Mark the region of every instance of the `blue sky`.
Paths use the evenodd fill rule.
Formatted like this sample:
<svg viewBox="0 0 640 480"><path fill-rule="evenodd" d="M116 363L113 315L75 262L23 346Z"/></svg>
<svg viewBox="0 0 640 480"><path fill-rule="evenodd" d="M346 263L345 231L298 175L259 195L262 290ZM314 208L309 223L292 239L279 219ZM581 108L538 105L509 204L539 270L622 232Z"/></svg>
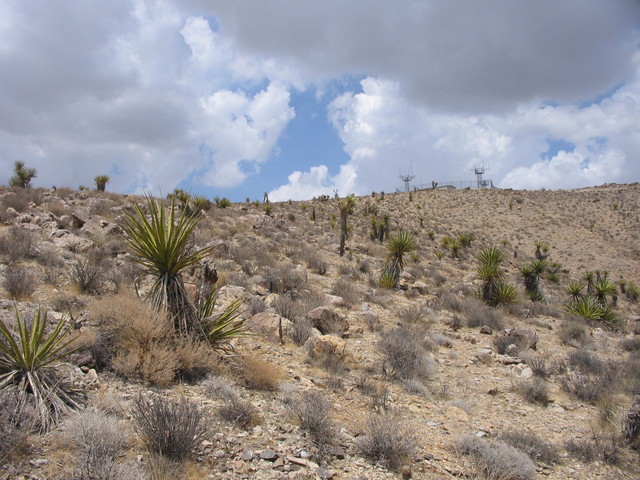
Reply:
<svg viewBox="0 0 640 480"><path fill-rule="evenodd" d="M543 0L536 2L413 0L294 1L162 0L6 0L0 3L0 167L5 184L17 159L39 170L35 186L92 186L95 174L109 173L108 190L120 192L167 191L180 188L212 197L225 195L233 200L258 199L267 191L273 200L303 199L322 194L391 191L403 184L397 176L412 167L417 182L473 179L473 163L485 163L496 186L512 188L573 188L610 182L629 183L640 179L640 4L634 0L602 3L598 0Z"/></svg>

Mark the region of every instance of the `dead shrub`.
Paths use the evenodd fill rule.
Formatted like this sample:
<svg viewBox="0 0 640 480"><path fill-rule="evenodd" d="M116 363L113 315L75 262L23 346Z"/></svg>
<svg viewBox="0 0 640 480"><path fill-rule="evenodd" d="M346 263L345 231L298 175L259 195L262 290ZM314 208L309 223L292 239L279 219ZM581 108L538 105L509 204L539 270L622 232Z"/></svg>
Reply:
<svg viewBox="0 0 640 480"><path fill-rule="evenodd" d="M291 333L292 340L298 345L304 345L311 335L312 333L312 328L311 324L309 320L303 317L296 320L293 326Z"/></svg>
<svg viewBox="0 0 640 480"><path fill-rule="evenodd" d="M319 391L315 390L303 392L294 397L290 405L291 410L299 420L301 428L309 433L314 441L321 447L326 446L335 437L335 428L331 420L330 414L332 406L327 397Z"/></svg>
<svg viewBox="0 0 640 480"><path fill-rule="evenodd" d="M21 408L19 396L16 387L5 387L0 390L0 466L4 465L18 459L27 452L28 446L27 438L28 434L36 420L30 416L27 409Z"/></svg>
<svg viewBox="0 0 640 480"><path fill-rule="evenodd" d="M339 277L333 285L331 292L332 294L342 298L345 302L349 304L353 304L359 301L360 295L358 291L354 286L353 281L346 277Z"/></svg>
<svg viewBox="0 0 640 480"><path fill-rule="evenodd" d="M146 396L140 395L135 399L131 413L134 428L150 452L160 454L172 460L182 460L192 455L199 444L209 436L210 429L206 422L203 412L196 404L184 398L179 401L174 401L154 394Z"/></svg>
<svg viewBox="0 0 640 480"><path fill-rule="evenodd" d="M413 454L417 448L417 441L413 434L403 424L393 417L385 415L373 415L364 428L365 432L363 436L359 437L357 441L357 446L364 456L375 462L380 462L388 468L394 470L401 466L403 462Z"/></svg>
<svg viewBox="0 0 640 480"><path fill-rule="evenodd" d="M244 356L242 362L242 375L246 385L250 388L273 391L277 390L284 377L284 371L280 366L265 361L256 357L250 356Z"/></svg>
<svg viewBox="0 0 640 480"><path fill-rule="evenodd" d="M127 294L117 294L103 297L91 303L89 307L89 319L98 331L96 343L91 347L98 366L111 367L117 373L126 378L138 380L153 386L168 386L177 376L186 380L193 380L201 378L216 367L216 357L208 345L194 341L177 337L170 320L165 311L156 311L145 302Z"/></svg>
<svg viewBox="0 0 640 480"><path fill-rule="evenodd" d="M76 468L71 477L78 479L96 479L115 480L135 478L131 475L137 473L131 466L118 463L117 459L123 452L127 442L127 437L123 430L114 417L93 409L89 409L72 415L65 423L64 436L69 443L74 444L79 451L76 457Z"/></svg>
<svg viewBox="0 0 640 480"><path fill-rule="evenodd" d="M239 392L228 378L212 375L204 380L202 384L204 389L207 394L219 398L223 403L218 412L221 417L225 420L233 423L241 428L248 430L259 424L261 420L257 408L250 402L242 399Z"/></svg>
<svg viewBox="0 0 640 480"><path fill-rule="evenodd" d="M458 453L470 457L476 473L486 480L533 480L536 475L535 466L528 455L504 442L497 440L489 440L469 434L462 437L456 442L456 449Z"/></svg>
<svg viewBox="0 0 640 480"><path fill-rule="evenodd" d="M572 320L564 320L561 325L558 332L560 339L563 344L575 347L585 347L587 344L589 339L587 329L583 322Z"/></svg>
<svg viewBox="0 0 640 480"><path fill-rule="evenodd" d="M416 302L406 306L399 309L397 314L400 319L405 322L410 323L420 323L425 318L426 314L426 310L425 305Z"/></svg>
<svg viewBox="0 0 640 480"><path fill-rule="evenodd" d="M529 380L523 380L517 384L517 389L521 395L527 402L540 404L545 406L550 403L549 392L549 388L547 384L543 379L536 377Z"/></svg>
<svg viewBox="0 0 640 480"><path fill-rule="evenodd" d="M425 332L420 328L401 325L392 330L383 333L380 341L379 346L385 358L383 368L386 374L398 379L430 378L433 374L434 368L434 360L426 354L425 345Z"/></svg>
<svg viewBox="0 0 640 480"><path fill-rule="evenodd" d="M69 270L69 278L72 284L76 286L81 293L95 294L100 292L104 275L102 266L97 262L91 259L83 260L78 259L72 264Z"/></svg>
<svg viewBox="0 0 640 480"><path fill-rule="evenodd" d="M17 226L11 226L7 232L0 238L0 254L6 261L15 262L36 256L36 238L35 234L27 230Z"/></svg>
<svg viewBox="0 0 640 480"><path fill-rule="evenodd" d="M292 291L301 291L307 284L306 272L295 268L293 265L282 264L277 266L276 268L269 267L265 268L263 275L268 282L269 290L273 293L283 294Z"/></svg>
<svg viewBox="0 0 640 480"><path fill-rule="evenodd" d="M325 275L329 268L329 264L323 260L321 256L316 252L311 250L304 256L304 260L306 263L308 268L320 275Z"/></svg>
<svg viewBox="0 0 640 480"><path fill-rule="evenodd" d="M560 457L555 447L535 434L526 432L506 431L500 434L499 439L525 453L533 460L537 462L542 462L548 465L556 464L560 462Z"/></svg>
<svg viewBox="0 0 640 480"><path fill-rule="evenodd" d="M2 285L12 298L16 300L22 300L28 298L35 292L37 283L36 280L36 276L28 269L16 266L9 268L3 280Z"/></svg>
<svg viewBox="0 0 640 480"><path fill-rule="evenodd" d="M504 329L503 315L500 309L492 308L485 304L481 300L474 298L465 298L462 304L463 311L462 312L466 319L467 326L471 328L480 327L485 325L488 326L495 331L499 331Z"/></svg>

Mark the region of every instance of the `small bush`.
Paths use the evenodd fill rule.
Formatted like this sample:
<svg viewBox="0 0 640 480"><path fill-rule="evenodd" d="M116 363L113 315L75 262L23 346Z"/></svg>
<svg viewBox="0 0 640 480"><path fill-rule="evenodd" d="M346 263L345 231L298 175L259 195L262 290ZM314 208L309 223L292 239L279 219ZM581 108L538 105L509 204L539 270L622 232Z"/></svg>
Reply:
<svg viewBox="0 0 640 480"><path fill-rule="evenodd" d="M26 409L20 408L20 400L18 392L15 388L5 387L0 390L0 466L4 465L19 457L27 448L27 439L33 420L29 415Z"/></svg>
<svg viewBox="0 0 640 480"><path fill-rule="evenodd" d="M582 323L578 321L566 320L560 326L558 334L562 343L566 345L577 347L581 347L585 346L588 340L588 334L586 326Z"/></svg>
<svg viewBox="0 0 640 480"><path fill-rule="evenodd" d="M219 410L219 415L225 420L233 423L241 428L248 430L260 423L260 417L257 408L248 401L242 399L239 392L227 378L212 375L206 378L202 384L206 393L212 396L218 397L223 403Z"/></svg>
<svg viewBox="0 0 640 480"><path fill-rule="evenodd" d="M479 300L471 298L466 298L462 304L463 313L466 318L467 327L474 328L486 325L496 331L504 329L503 315L501 311L497 309L489 307Z"/></svg>
<svg viewBox="0 0 640 480"><path fill-rule="evenodd" d="M565 447L566 451L573 457L578 459L585 463L590 463L597 460L609 465L615 465L620 463L620 442L618 436L614 434L604 433L599 434L594 432L590 440L570 440L566 442Z"/></svg>
<svg viewBox="0 0 640 480"><path fill-rule="evenodd" d="M0 255L8 261L14 262L30 258L35 256L35 250L36 242L35 235L31 232L17 226L12 226L4 235L0 237Z"/></svg>
<svg viewBox="0 0 640 480"><path fill-rule="evenodd" d="M464 435L456 444L457 450L460 454L470 456L472 460L477 473L487 480L533 480L536 474L535 466L528 455L504 442L497 440L491 441L471 435Z"/></svg>
<svg viewBox="0 0 640 480"><path fill-rule="evenodd" d="M594 376L579 374L570 374L560 379L560 385L563 390L580 400L591 403L595 403L600 400L603 396L609 393L611 388L611 380L605 376Z"/></svg>
<svg viewBox="0 0 640 480"><path fill-rule="evenodd" d="M305 287L307 282L306 273L290 265L279 265L277 268L267 267L263 274L268 283L269 289L272 293L282 294L293 291L300 291Z"/></svg>
<svg viewBox="0 0 640 480"><path fill-rule="evenodd" d="M584 374L602 375L605 371L606 367L606 363L599 359L589 352L582 350L577 350L569 353L567 361L568 365L580 372Z"/></svg>
<svg viewBox="0 0 640 480"><path fill-rule="evenodd" d="M556 464L560 461L560 457L554 446L550 444L545 440L532 433L527 433L512 431L506 431L501 434L499 438L506 443L519 450L527 454L533 460L537 462L542 462L548 465Z"/></svg>
<svg viewBox="0 0 640 480"><path fill-rule="evenodd" d="M331 293L342 298L346 302L352 304L356 303L360 299L360 295L354 285L353 281L345 277L340 277L333 285Z"/></svg>
<svg viewBox="0 0 640 480"><path fill-rule="evenodd" d="M293 326L291 333L292 340L298 345L304 345L311 335L312 331L312 327L310 322L305 318L301 318L296 320Z"/></svg>
<svg viewBox="0 0 640 480"><path fill-rule="evenodd" d="M403 321L409 323L419 323L425 318L426 314L425 306L419 303L411 303L411 304L402 308L398 312L398 317Z"/></svg>
<svg viewBox="0 0 640 480"><path fill-rule="evenodd" d="M290 405L291 409L298 419L300 423L301 428L309 433L315 442L321 447L329 444L335 435L335 428L330 418L331 404L327 397L320 392L315 390L306 391L294 397Z"/></svg>
<svg viewBox="0 0 640 480"><path fill-rule="evenodd" d="M434 362L432 358L427 355L425 349L424 332L417 328L409 328L405 326L400 326L392 330L384 333L379 344L381 350L385 357L383 367L386 373L394 378L401 379L428 378L432 376L434 368Z"/></svg>
<svg viewBox="0 0 640 480"><path fill-rule="evenodd" d="M127 439L125 434L114 418L102 412L92 409L88 409L70 417L66 422L64 433L66 440L80 449L76 457L77 466L72 475L75 479L89 479L124 480L137 477L135 470L130 466L118 463L116 460L123 452Z"/></svg>
<svg viewBox="0 0 640 480"><path fill-rule="evenodd" d="M69 270L69 278L73 285L77 287L80 292L85 293L94 294L100 292L103 276L103 270L99 264L91 260L76 260Z"/></svg>
<svg viewBox="0 0 640 480"><path fill-rule="evenodd" d="M549 397L549 388L545 380L535 377L529 380L521 381L518 385L517 389L525 400L530 403L537 403L545 406L551 401Z"/></svg>
<svg viewBox="0 0 640 480"><path fill-rule="evenodd" d="M200 408L185 398L180 401L172 401L154 394L147 397L140 395L135 400L131 413L134 428L150 452L160 454L174 460L180 460L188 457L193 454L197 446L207 437L210 432Z"/></svg>
<svg viewBox="0 0 640 480"><path fill-rule="evenodd" d="M36 279L35 275L25 268L19 267L12 267L14 268L9 268L3 280L2 285L12 298L16 300L22 300L31 296L34 292L36 288Z"/></svg>
<svg viewBox="0 0 640 480"><path fill-rule="evenodd" d="M358 438L357 446L364 456L375 462L379 462L383 464L388 468L394 470L400 467L404 461L414 453L417 447L417 443L416 439L409 430L401 423L393 417L384 415L377 415L371 417L365 428L365 434Z"/></svg>
<svg viewBox="0 0 640 480"><path fill-rule="evenodd" d="M320 255L316 252L309 252L304 259L307 265L311 270L320 275L324 275L328 272L329 267L328 263L324 261Z"/></svg>

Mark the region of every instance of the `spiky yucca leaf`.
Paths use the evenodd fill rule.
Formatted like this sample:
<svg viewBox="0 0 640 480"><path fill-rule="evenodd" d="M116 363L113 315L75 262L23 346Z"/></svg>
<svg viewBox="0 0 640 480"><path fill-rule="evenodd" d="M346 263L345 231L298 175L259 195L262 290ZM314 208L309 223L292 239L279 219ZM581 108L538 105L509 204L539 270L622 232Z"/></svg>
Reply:
<svg viewBox="0 0 640 480"><path fill-rule="evenodd" d="M147 272L156 278L150 294L153 306L157 308L166 308L173 318L176 329L186 334L193 329L196 312L184 288L181 271L197 263L211 253L214 247L207 247L196 250L190 249L188 243L190 236L200 220L199 216L189 214L184 210L178 218L174 195L167 213L160 202L147 195L146 202L148 217L138 203L133 208L133 212L126 212L124 229L127 235L126 241L134 253L134 260L144 266Z"/></svg>
<svg viewBox="0 0 640 480"><path fill-rule="evenodd" d="M517 290L515 286L504 282L498 282L494 295L493 303L495 303L495 306L500 305L507 305L517 303L518 299Z"/></svg>
<svg viewBox="0 0 640 480"><path fill-rule="evenodd" d="M413 232L401 230L398 233L390 238L387 244L388 254L384 268L384 272L389 274L394 280L394 286L396 285L404 268L405 260L405 255L417 249L417 246L414 240L415 236Z"/></svg>
<svg viewBox="0 0 640 480"><path fill-rule="evenodd" d="M479 293L482 299L489 305L494 306L497 304L495 296L499 284L501 283L503 276L501 269L501 264L504 259L504 255L503 251L495 247L486 247L480 253L478 258L480 263L476 271L477 275L482 282L481 289Z"/></svg>
<svg viewBox="0 0 640 480"><path fill-rule="evenodd" d="M567 311L575 315L590 321L598 321L602 316L603 312L603 308L593 297L583 297L578 299L572 304L566 306Z"/></svg>
<svg viewBox="0 0 640 480"><path fill-rule="evenodd" d="M23 321L16 306L14 308L17 330L17 340L4 323L0 320L0 389L10 384L17 386L22 407L31 402L36 415L39 428L45 432L58 422L63 414L71 408L78 406L72 395L63 389L52 365L76 350L67 348L76 338L71 336L72 325L65 325L64 319L60 320L49 334L45 334L47 311L38 308L34 316L31 328Z"/></svg>

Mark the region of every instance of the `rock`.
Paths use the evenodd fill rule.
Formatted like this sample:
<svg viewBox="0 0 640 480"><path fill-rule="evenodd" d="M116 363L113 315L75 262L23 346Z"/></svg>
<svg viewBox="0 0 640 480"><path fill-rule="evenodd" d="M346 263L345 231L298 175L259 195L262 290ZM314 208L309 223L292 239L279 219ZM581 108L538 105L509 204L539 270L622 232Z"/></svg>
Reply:
<svg viewBox="0 0 640 480"><path fill-rule="evenodd" d="M328 448L327 453L339 459L344 459L345 457L345 453L343 449L339 446L332 446Z"/></svg>
<svg viewBox="0 0 640 480"><path fill-rule="evenodd" d="M486 365L490 365L493 361L491 353L481 352L476 353L475 358L477 359L482 363Z"/></svg>
<svg viewBox="0 0 640 480"><path fill-rule="evenodd" d="M480 333L483 334L489 335L493 334L493 332L492 328L486 325L483 325L480 329Z"/></svg>
<svg viewBox="0 0 640 480"><path fill-rule="evenodd" d="M253 332L261 335L273 342L279 342L280 338L279 333L280 325L282 325L282 331L283 337L291 332L294 324L289 320L273 312L260 312L253 316L246 325L248 329Z"/></svg>
<svg viewBox="0 0 640 480"><path fill-rule="evenodd" d="M77 229L81 229L90 219L89 215L83 212L79 211L75 211L71 213L73 227Z"/></svg>
<svg viewBox="0 0 640 480"><path fill-rule="evenodd" d="M417 290L420 294L424 295L428 293L428 287L426 283L421 281L415 281L411 287L412 289Z"/></svg>
<svg viewBox="0 0 640 480"><path fill-rule="evenodd" d="M263 460L275 462L274 461L279 458L279 456L274 450L270 449L264 451L260 454L260 458Z"/></svg>
<svg viewBox="0 0 640 480"><path fill-rule="evenodd" d="M412 471L410 466L408 465L404 465L401 469L401 474L403 479L408 479L412 478Z"/></svg>
<svg viewBox="0 0 640 480"><path fill-rule="evenodd" d="M71 233L67 230L56 230L52 237L52 242L61 248L74 252L82 253L87 251L94 247L94 243L90 240Z"/></svg>
<svg viewBox="0 0 640 480"><path fill-rule="evenodd" d="M312 310L305 315L307 319L313 327L318 329L323 334L341 334L347 331L349 327L349 324L346 318L328 306L321 306Z"/></svg>
<svg viewBox="0 0 640 480"><path fill-rule="evenodd" d="M468 414L463 410L458 407L454 406L449 406L446 410L445 415L449 420L458 421L456 422L465 423L469 421Z"/></svg>
<svg viewBox="0 0 640 480"><path fill-rule="evenodd" d="M513 339L515 344L519 346L521 350L531 349L536 351L537 342L538 338L537 333L533 330L521 328L516 328L509 331L508 335Z"/></svg>
<svg viewBox="0 0 640 480"><path fill-rule="evenodd" d="M253 450L248 449L244 449L241 455L241 459L245 461L250 461L253 459L254 455L254 454Z"/></svg>
<svg viewBox="0 0 640 480"><path fill-rule="evenodd" d="M507 355L496 355L496 360L500 363L506 365L512 365L521 364L525 362L521 359L516 357L514 357Z"/></svg>
<svg viewBox="0 0 640 480"><path fill-rule="evenodd" d="M334 478L335 474L335 473L322 467L319 467L316 471L316 475L320 478L324 480L330 480Z"/></svg>
<svg viewBox="0 0 640 480"><path fill-rule="evenodd" d="M312 358L320 358L330 356L334 356L338 358L343 358L347 356L345 341L341 338L334 335L320 335L310 337L305 344L307 351Z"/></svg>

